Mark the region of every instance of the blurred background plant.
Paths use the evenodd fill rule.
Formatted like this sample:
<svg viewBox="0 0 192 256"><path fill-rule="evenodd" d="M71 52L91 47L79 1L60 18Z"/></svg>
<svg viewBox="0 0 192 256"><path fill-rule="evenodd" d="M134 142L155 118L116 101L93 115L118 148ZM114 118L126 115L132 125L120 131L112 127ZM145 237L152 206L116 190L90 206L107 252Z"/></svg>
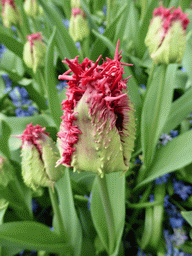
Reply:
<svg viewBox="0 0 192 256"><path fill-rule="evenodd" d="M92 196L95 186L95 174L89 172L74 173L72 168L63 168L66 172L61 181L55 183L55 200L48 188L40 187L35 192L25 185L22 177L21 156L21 141L10 135L21 135L29 123L45 127L53 141L56 142L62 116L61 103L66 97L67 81L59 81L57 77L67 71L69 67L61 61L66 58L73 59L78 55L80 64L87 57L95 62L100 55L113 59L117 40L120 39L120 50L122 49L122 62L135 64L131 66L124 66L125 78L131 75L127 86L130 99L134 103L136 122L136 139L129 170L125 175L125 199L126 215L123 232L118 248L112 255L175 255L183 256L192 255L192 123L192 23L185 22L185 28L179 22L186 19L192 20L192 5L190 0L77 0L2 0L0 7L1 15L0 26L0 179L4 179L4 185L0 185L0 255L72 255L69 247L58 234L59 212L65 213L65 208L61 201L69 204L75 217L67 221L64 217L61 222L66 224L72 239L70 247L80 240L74 255L108 255L105 244L92 218L90 204L95 202ZM6 182L4 176L11 169L16 178ZM40 43L29 40L29 36L41 33ZM175 9L156 9L162 5L166 8L182 8L173 15ZM60 209L53 206L59 197ZM77 226L79 237L74 235ZM74 220L74 230L69 230ZM100 219L103 212L98 208ZM65 187L70 197L66 198ZM167 17L169 17L169 22L165 23Z"/></svg>

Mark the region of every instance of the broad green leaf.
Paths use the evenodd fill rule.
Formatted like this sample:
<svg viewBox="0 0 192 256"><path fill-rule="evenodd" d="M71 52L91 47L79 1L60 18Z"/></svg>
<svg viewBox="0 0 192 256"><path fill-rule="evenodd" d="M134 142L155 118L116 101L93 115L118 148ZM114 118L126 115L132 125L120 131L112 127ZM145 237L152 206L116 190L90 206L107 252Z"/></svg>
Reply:
<svg viewBox="0 0 192 256"><path fill-rule="evenodd" d="M161 176L168 173L178 170L191 163L192 161L192 130L190 130L175 138L167 144L168 145L163 146L157 150L152 163L148 171L148 175L145 180L144 180L136 186L134 190L136 190L152 181Z"/></svg>
<svg viewBox="0 0 192 256"><path fill-rule="evenodd" d="M57 44L58 50L59 48L61 58L63 59L66 57L70 59L72 59L76 57L79 53L77 48L75 45L74 41L73 41L63 23L61 18L58 14L54 7L53 3L49 2L46 2L42 0L38 0L39 2L42 6L49 19L52 24L56 25L57 31L56 36ZM79 61L81 62L82 60L79 56Z"/></svg>
<svg viewBox="0 0 192 256"><path fill-rule="evenodd" d="M190 77L191 82L192 80L192 61L191 63L192 55L192 33L191 30L188 34L187 39L186 47L182 62L183 67L185 67L189 77Z"/></svg>
<svg viewBox="0 0 192 256"><path fill-rule="evenodd" d="M191 0L180 0L179 6L181 7L184 12L185 12L186 9L190 8L191 2Z"/></svg>
<svg viewBox="0 0 192 256"><path fill-rule="evenodd" d="M178 8L180 0L171 0L169 6L169 8L175 6L173 7Z"/></svg>
<svg viewBox="0 0 192 256"><path fill-rule="evenodd" d="M3 223L3 221L4 215L7 209L9 204L4 198L0 198L0 225L4 224Z"/></svg>
<svg viewBox="0 0 192 256"><path fill-rule="evenodd" d="M116 16L113 21L108 28L107 28L103 34L103 36L109 39L109 40L113 40L113 37L116 30L116 26L121 16L126 9L126 5L123 5L119 10ZM107 47L103 41L99 38L97 38L91 49L90 58L90 59L95 61L101 53L102 55L103 53Z"/></svg>
<svg viewBox="0 0 192 256"><path fill-rule="evenodd" d="M119 172L115 173L111 173L106 175L105 176L107 187L104 189L107 189L109 197L109 202L105 202L111 206L114 223L114 242L113 247L111 252L110 250L110 244L109 237L110 237L108 224L107 219L108 217L104 207L103 200L97 176L95 180L92 188L91 209L91 213L93 222L96 230L105 248L111 256L117 255L119 249L122 236L124 227L125 209L125 176L121 176Z"/></svg>
<svg viewBox="0 0 192 256"><path fill-rule="evenodd" d="M151 239L153 227L153 209L151 206L150 208L146 208L145 213L145 220L144 229L141 241L141 249L144 250L148 245Z"/></svg>
<svg viewBox="0 0 192 256"><path fill-rule="evenodd" d="M33 80L24 78L22 79L17 83L21 86L25 88L29 95L30 99L34 101L41 110L45 110L49 107L46 104L46 100L43 95L41 95L33 86L32 81Z"/></svg>
<svg viewBox="0 0 192 256"><path fill-rule="evenodd" d="M7 28L6 30L1 24L0 26L0 42L4 44L7 48L21 58L22 58L23 52L23 44L17 40L10 34L7 32Z"/></svg>
<svg viewBox="0 0 192 256"><path fill-rule="evenodd" d="M0 225L0 244L4 246L11 247L33 250L44 250L48 252L55 253L63 253L65 252L66 254L70 252L70 248L69 244L63 242L61 237L58 236L55 232L51 231L48 227L43 224L32 221L24 221L22 222L15 222L7 223Z"/></svg>
<svg viewBox="0 0 192 256"><path fill-rule="evenodd" d="M24 71L23 62L21 58L20 58L11 51L7 49L3 54L2 58L1 59L1 68L6 71L11 72L9 73L13 75L11 75L10 78L14 78L14 80L18 79L22 79L20 78L23 77L24 73L25 69Z"/></svg>
<svg viewBox="0 0 192 256"><path fill-rule="evenodd" d="M51 37L48 42L46 54L45 69L45 82L47 91L49 107L50 108L50 112L55 123L58 129L60 126L61 121L60 117L62 116L62 112L61 107L59 103L59 100L56 85L57 83L55 69L53 61L54 57L54 43L56 31L56 27L55 26Z"/></svg>
<svg viewBox="0 0 192 256"><path fill-rule="evenodd" d="M171 104L171 107L170 112L164 127L163 129L163 133L169 133L170 131L178 126L184 118L185 118L191 113L192 105L192 88L189 88L182 96Z"/></svg>
<svg viewBox="0 0 192 256"><path fill-rule="evenodd" d="M69 174L69 171L66 167L65 174L60 180L58 180L55 184L55 188L57 189L59 200L59 205L62 216L63 223L68 235L68 241L72 248L75 256L79 256L81 251L82 241L82 231L81 227L76 211L74 204L73 196L71 186ZM56 226L59 224L55 222Z"/></svg>
<svg viewBox="0 0 192 256"><path fill-rule="evenodd" d="M174 85L174 81L177 65L171 63L166 70L166 66L164 65L157 66L151 83L146 95L142 112L141 129L141 136L144 158L144 162L146 169L150 166L155 152L155 148L157 144L159 138L162 132L162 130L168 116L170 109L172 100Z"/></svg>
<svg viewBox="0 0 192 256"><path fill-rule="evenodd" d="M190 225L192 228L192 211L181 211L181 214L183 217Z"/></svg>
<svg viewBox="0 0 192 256"><path fill-rule="evenodd" d="M4 121L0 116L0 152L1 152L8 158L10 158L10 152L8 144L8 142L11 132L11 130L9 126L6 121Z"/></svg>

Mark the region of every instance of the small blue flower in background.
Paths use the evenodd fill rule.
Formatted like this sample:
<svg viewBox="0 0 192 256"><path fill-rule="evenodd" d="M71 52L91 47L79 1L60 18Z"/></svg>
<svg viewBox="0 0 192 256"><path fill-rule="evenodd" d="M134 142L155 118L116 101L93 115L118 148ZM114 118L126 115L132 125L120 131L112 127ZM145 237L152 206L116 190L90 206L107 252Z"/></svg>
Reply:
<svg viewBox="0 0 192 256"><path fill-rule="evenodd" d="M105 30L102 26L98 28L100 34L103 34Z"/></svg>
<svg viewBox="0 0 192 256"><path fill-rule="evenodd" d="M171 137L174 138L178 136L178 130L171 130L170 133Z"/></svg>
<svg viewBox="0 0 192 256"><path fill-rule="evenodd" d="M67 85L67 81L63 80L65 81L61 81L60 79L59 84L56 85L56 87L59 94Z"/></svg>
<svg viewBox="0 0 192 256"><path fill-rule="evenodd" d="M171 175L169 172L168 174L166 174L160 177L155 180L155 183L161 185L159 184L167 183L168 179Z"/></svg>
<svg viewBox="0 0 192 256"><path fill-rule="evenodd" d="M164 237L166 244L167 251L165 255L168 256L189 256L192 254L188 254L183 252L175 247L173 246L175 245L174 241L176 237L177 236L175 236L177 231L175 230L173 235L170 234L168 230L164 230L163 235L164 233ZM186 240L186 237L184 236L181 238L181 237L179 238L178 236L178 239L183 239Z"/></svg>
<svg viewBox="0 0 192 256"><path fill-rule="evenodd" d="M6 48L3 44L0 44L0 58L1 58Z"/></svg>
<svg viewBox="0 0 192 256"><path fill-rule="evenodd" d="M163 145L165 145L169 142L167 141L170 141L172 140L171 136L166 133L161 135L159 143Z"/></svg>
<svg viewBox="0 0 192 256"><path fill-rule="evenodd" d="M182 66L181 71L186 72L186 68L184 66L183 68Z"/></svg>
<svg viewBox="0 0 192 256"><path fill-rule="evenodd" d="M5 94L9 92L10 90L11 92L12 86L12 82L9 78L7 74L3 74L2 77L5 83L5 87L6 85L5 90Z"/></svg>
<svg viewBox="0 0 192 256"><path fill-rule="evenodd" d="M69 20L67 19L63 19L62 21L67 29L69 28Z"/></svg>
<svg viewBox="0 0 192 256"><path fill-rule="evenodd" d="M154 202L154 195L152 194L150 195L149 196L149 202Z"/></svg>
<svg viewBox="0 0 192 256"><path fill-rule="evenodd" d="M78 49L80 52L81 48L80 42L76 42L75 45Z"/></svg>
<svg viewBox="0 0 192 256"><path fill-rule="evenodd" d="M179 195L181 199L185 201L189 196L190 194L191 196L192 190L192 186L188 185L185 185L183 181L179 180L178 182L176 179L173 179L173 187L175 194Z"/></svg>
<svg viewBox="0 0 192 256"><path fill-rule="evenodd" d="M107 11L107 5L104 5L103 10L104 15L106 15Z"/></svg>
<svg viewBox="0 0 192 256"><path fill-rule="evenodd" d="M177 228L181 228L182 226L185 222L184 218L182 216L179 211L178 211L176 206L169 201L169 197L167 194L164 199L164 204L165 210L167 213L169 217L169 223L172 228L172 229Z"/></svg>
<svg viewBox="0 0 192 256"><path fill-rule="evenodd" d="M188 240L188 236L186 234L185 230L182 228L176 228L178 229L174 229L174 234L172 236L172 240L176 246L180 246L180 245L184 244L185 241Z"/></svg>
<svg viewBox="0 0 192 256"><path fill-rule="evenodd" d="M32 100L29 99L29 97L28 93L25 88L18 86L14 86L16 87L12 88L12 82L9 78L7 74L2 75L2 76L5 82L5 90L4 94L9 93L9 96L12 101L14 106L16 107L15 112L16 116L19 117L30 116L34 114L37 110L32 104L33 104Z"/></svg>

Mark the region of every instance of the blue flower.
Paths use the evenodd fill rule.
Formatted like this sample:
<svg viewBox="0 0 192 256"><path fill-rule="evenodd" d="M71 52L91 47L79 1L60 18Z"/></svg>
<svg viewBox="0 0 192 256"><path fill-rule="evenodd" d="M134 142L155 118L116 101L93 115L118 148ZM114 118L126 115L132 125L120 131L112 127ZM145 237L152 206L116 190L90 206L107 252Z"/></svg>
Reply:
<svg viewBox="0 0 192 256"><path fill-rule="evenodd" d="M76 42L75 45L78 49L80 52L81 48L80 42Z"/></svg>
<svg viewBox="0 0 192 256"><path fill-rule="evenodd" d="M66 80L62 81L60 79L59 84L56 85L58 93L60 93L67 85L67 81Z"/></svg>
<svg viewBox="0 0 192 256"><path fill-rule="evenodd" d="M178 136L178 130L171 130L170 133L171 137L174 138Z"/></svg>
<svg viewBox="0 0 192 256"><path fill-rule="evenodd" d="M6 48L3 44L0 44L0 58L1 58Z"/></svg>
<svg viewBox="0 0 192 256"><path fill-rule="evenodd" d="M185 221L184 220L182 216L180 218L172 217L169 218L169 222L171 227L173 228L171 229L180 228L183 226L183 225Z"/></svg>
<svg viewBox="0 0 192 256"><path fill-rule="evenodd" d="M166 133L164 134L162 134L160 138L160 142L159 143L163 145L165 145L169 142L168 141L172 140L171 136Z"/></svg>
<svg viewBox="0 0 192 256"><path fill-rule="evenodd" d="M107 5L104 5L103 8L103 12L105 16L107 12Z"/></svg>
<svg viewBox="0 0 192 256"><path fill-rule="evenodd" d="M62 19L62 21L67 29L69 28L69 20L67 19Z"/></svg>
<svg viewBox="0 0 192 256"><path fill-rule="evenodd" d="M185 185L183 181L179 180L178 182L176 179L173 179L173 187L175 194L179 195L182 200L183 198L184 202L189 196L190 194L191 196L192 190L192 186L188 185Z"/></svg>
<svg viewBox="0 0 192 256"><path fill-rule="evenodd" d="M172 174L168 173L166 174L162 176L161 176L155 180L155 183L161 185L159 184L167 183L168 179L171 175Z"/></svg>
<svg viewBox="0 0 192 256"><path fill-rule="evenodd" d="M5 83L5 93L4 91L5 94L9 92L12 88L12 82L9 78L7 74L3 74L2 77Z"/></svg>
<svg viewBox="0 0 192 256"><path fill-rule="evenodd" d="M185 243L186 240L188 240L188 238L184 229L182 227L180 228L174 229L174 234L172 236L172 240L176 246L179 246Z"/></svg>
<svg viewBox="0 0 192 256"><path fill-rule="evenodd" d="M102 26L98 28L100 34L103 34L105 30Z"/></svg>
<svg viewBox="0 0 192 256"><path fill-rule="evenodd" d="M154 195L152 194L150 195L149 196L149 202L154 202Z"/></svg>

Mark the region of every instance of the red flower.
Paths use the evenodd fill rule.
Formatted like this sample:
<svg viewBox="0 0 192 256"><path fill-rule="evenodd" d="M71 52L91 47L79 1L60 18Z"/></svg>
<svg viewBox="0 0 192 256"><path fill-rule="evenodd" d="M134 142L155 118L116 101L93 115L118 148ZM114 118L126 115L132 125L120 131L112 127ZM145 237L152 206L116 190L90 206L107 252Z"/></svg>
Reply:
<svg viewBox="0 0 192 256"><path fill-rule="evenodd" d="M49 134L45 130L45 126L44 128L39 125L32 126L32 123L27 126L22 135L18 135L14 137L21 138L22 142L21 152L22 160L22 174L25 184L35 190L41 186L48 186L53 187L56 181L63 176L63 170L60 168L55 168L55 164L59 157L59 152L53 140L48 136Z"/></svg>
<svg viewBox="0 0 192 256"><path fill-rule="evenodd" d="M127 88L126 84L129 78L122 79L123 69L123 65L132 65L119 62L122 56L118 53L119 41L118 41L114 59L106 58L102 65L98 65L101 55L95 63L87 58L80 64L77 57L71 60L65 59L64 63L68 65L70 69L63 74L59 76L59 79L68 80L69 87L66 93L68 98L62 102L64 113L61 118L63 119L58 136L60 140L60 145L62 149L62 156L57 165L62 164L69 166L73 166L74 170L91 171L101 174L104 172L111 172L115 168L119 171L124 171L128 170L128 164L130 157L130 153L133 149L133 143L134 139L135 127L133 111L133 107L126 92L122 92ZM116 162L120 161L119 166L114 165L114 168L105 163L112 157L120 157L120 160L115 159ZM69 75L72 71L73 75Z"/></svg>
<svg viewBox="0 0 192 256"><path fill-rule="evenodd" d="M145 43L149 49L150 54L152 59L158 64L162 63L166 64L173 63L177 63L181 62L185 50L186 40L186 29L190 21L187 17L187 14L183 13L180 7L176 9L174 7L167 9L162 6L155 9L153 13L153 18L150 24L149 29L147 35L145 39Z"/></svg>

